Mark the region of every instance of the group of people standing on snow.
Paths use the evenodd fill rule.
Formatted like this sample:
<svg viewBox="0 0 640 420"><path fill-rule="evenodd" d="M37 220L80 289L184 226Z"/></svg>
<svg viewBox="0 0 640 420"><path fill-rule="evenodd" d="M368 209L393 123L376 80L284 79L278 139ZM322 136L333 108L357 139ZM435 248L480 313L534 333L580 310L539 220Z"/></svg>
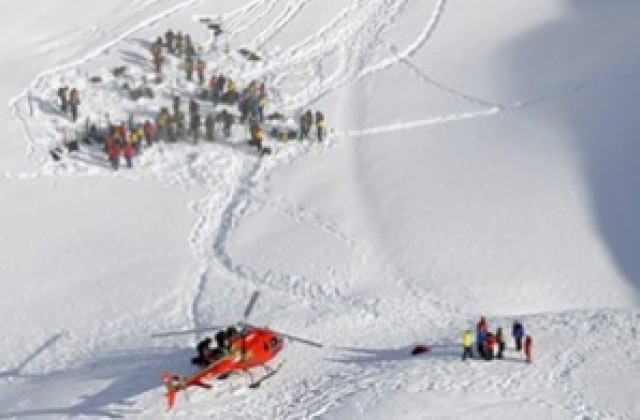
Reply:
<svg viewBox="0 0 640 420"><path fill-rule="evenodd" d="M201 56L202 49L193 42L190 35L169 30L150 45L152 59L156 72L160 75L166 61L165 52L184 60L185 79L193 82L194 69L198 77L197 86L192 86L193 93L184 99L183 94L173 90L171 107L161 107L153 122L148 120L138 125L130 115L128 123L109 125L106 130L99 131L95 125L85 131L86 143L104 143L104 150L114 169L119 169L121 156L125 158L128 167L132 167L132 157L139 153L144 139L149 146L157 140L174 141L190 137L195 143L202 137L210 141L217 139L216 126L220 123L222 135L227 138L231 137L233 124L238 123L246 126L249 144L257 147L263 153L271 150L263 147L266 119L271 121L270 135L278 140L301 139L311 139L311 131L315 124L317 141L323 141L325 134L325 119L322 112L308 110L300 116L299 129L289 127L283 130L275 126L269 116L265 117L265 108L267 101L267 88L264 83L253 80L242 90L230 76L220 73L207 76L207 63ZM72 120L77 122L80 97L78 89L62 87L58 91L62 112L70 111ZM203 116L201 105L210 104L209 111ZM280 113L273 113L281 117L280 121L286 120Z"/></svg>
<svg viewBox="0 0 640 420"><path fill-rule="evenodd" d="M475 341L478 358L489 361L495 358L499 359L503 359L506 346L505 336L502 327L498 327L495 332L490 331L486 318L482 315L476 326ZM531 363L532 359L532 339L530 335L525 335L524 327L520 321L514 321L511 333L515 346L515 350L519 353L524 349L525 358L527 363ZM473 352L474 335L470 329L463 331L462 340L463 349L462 358L463 362L468 358L474 358Z"/></svg>
<svg viewBox="0 0 640 420"><path fill-rule="evenodd" d="M223 136L227 138L231 136L232 126L236 122L247 126L250 138L248 142L263 151L262 142L265 136L264 124L266 119L264 111L267 101L267 89L264 83L253 80L242 90L230 76L223 74L212 74L207 78L207 64L201 56L201 48L196 46L189 35L169 29L163 37L158 37L151 47L153 61L158 64L155 69L160 73L162 69L161 63L165 61L163 48L167 49L168 53L180 58L184 56L185 79L192 82L194 69L198 77L198 87L189 100L189 113L188 118L181 106L182 97L178 94L173 95L172 114L163 106L156 119L159 139L174 141L188 135L195 141L199 139L204 127L204 138L213 142L216 132L216 123L221 123ZM310 138L311 129L315 123L317 140L322 141L325 134L325 120L322 112L316 110L315 117L310 109L301 115L299 130L294 136L301 140ZM288 140L292 130L273 130L270 133L274 138ZM211 103L212 109L204 118L200 110L200 103ZM237 106L237 115L227 108ZM216 113L217 105L223 105L222 112Z"/></svg>
<svg viewBox="0 0 640 420"><path fill-rule="evenodd" d="M180 58L185 57L184 67L187 78L190 82L193 78L193 73L196 69L201 77L199 77L201 85L204 83L204 72L197 69L205 62L197 56L199 52L192 40L189 34L183 34L179 30L176 34L173 30L169 29L163 37L159 37L151 45L150 50L154 66L156 73L161 74L165 58L163 51L164 46L170 54Z"/></svg>

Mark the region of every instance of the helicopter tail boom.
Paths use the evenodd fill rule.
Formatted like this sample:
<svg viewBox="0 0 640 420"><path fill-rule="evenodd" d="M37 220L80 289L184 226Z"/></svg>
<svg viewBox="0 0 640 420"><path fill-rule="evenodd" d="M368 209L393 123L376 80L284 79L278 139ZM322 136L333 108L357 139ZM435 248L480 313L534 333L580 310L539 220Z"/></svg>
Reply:
<svg viewBox="0 0 640 420"><path fill-rule="evenodd" d="M167 399L167 410L171 410L175 404L177 394L181 391L185 390L189 387L195 386L207 389L211 389L211 385L204 383L200 378L193 378L186 380L177 375L170 375L167 371L163 371L161 375L163 384L164 384L167 391L165 395Z"/></svg>

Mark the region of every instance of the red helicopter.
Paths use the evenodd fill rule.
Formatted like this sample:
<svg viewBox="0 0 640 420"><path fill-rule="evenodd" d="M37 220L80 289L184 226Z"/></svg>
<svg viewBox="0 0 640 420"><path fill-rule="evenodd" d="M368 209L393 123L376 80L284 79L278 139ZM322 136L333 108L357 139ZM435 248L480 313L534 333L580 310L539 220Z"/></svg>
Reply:
<svg viewBox="0 0 640 420"><path fill-rule="evenodd" d="M222 379L234 372L249 373L251 379L250 388L257 388L265 380L277 373L282 363L273 368L267 365L283 348L285 339L321 348L322 344L266 328L255 327L243 321L237 323L238 328L230 328L234 333L228 337L224 350L219 348L208 357L204 368L189 377L182 377L178 375L172 375L165 371L160 374L167 391L166 395L168 410L172 409L175 404L177 393L193 386L208 389L212 386L204 381L218 378ZM152 337L164 337L174 335L195 333L215 330L219 330L223 327L209 327L204 328L154 334ZM244 314L244 321L249 316L260 294L256 290L251 297ZM255 381L248 370L262 365L266 373ZM195 362L196 358L191 360Z"/></svg>

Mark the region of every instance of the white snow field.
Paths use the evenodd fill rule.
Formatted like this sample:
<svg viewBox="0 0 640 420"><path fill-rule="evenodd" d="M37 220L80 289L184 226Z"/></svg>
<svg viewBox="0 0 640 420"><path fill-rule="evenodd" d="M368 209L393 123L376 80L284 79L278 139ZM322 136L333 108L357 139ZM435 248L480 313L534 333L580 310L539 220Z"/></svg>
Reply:
<svg viewBox="0 0 640 420"><path fill-rule="evenodd" d="M640 261L640 197L636 183L640 178L640 24L640 2L633 0L467 0L116 0L108 1L2 1L0 97L6 105L2 110L0 168L0 333L0 418L367 419L640 419ZM244 144L245 128L236 124L229 140L153 144L134 159L134 169L112 170L98 148L85 146L55 162L48 151L83 127L86 116L99 123L148 119L169 102L172 90L188 99L197 85L185 81L178 58L167 59L163 83L154 86L155 99L128 100L111 70L126 65L133 83L153 73L148 46L169 28L189 33L201 47L210 72L229 74L242 88L255 79L268 86L267 113L279 111L296 120L304 109L323 110L330 134L324 142L266 139L274 153L261 158ZM179 397L176 407L168 413L159 374L165 369L185 376L195 371L189 360L204 333L154 339L151 333L237 322L253 290L262 292L249 321L324 343L321 350L291 342L277 358L285 361L280 372L254 391L240 375ZM527 364L509 338L505 360L461 362L461 331L473 327L480 315L507 331L518 318L533 338L533 363ZM77 124L60 112L56 92L61 85L77 86L83 93ZM217 39L199 20L207 16L224 30ZM431 352L412 358L409 352L416 342L431 345ZM257 52L261 61L246 61L239 48Z"/></svg>

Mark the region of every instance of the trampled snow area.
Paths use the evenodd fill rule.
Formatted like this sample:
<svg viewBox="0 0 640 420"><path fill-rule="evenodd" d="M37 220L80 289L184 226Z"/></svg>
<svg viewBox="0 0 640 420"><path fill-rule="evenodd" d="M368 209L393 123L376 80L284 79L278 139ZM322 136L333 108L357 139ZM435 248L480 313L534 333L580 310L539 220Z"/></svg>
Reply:
<svg viewBox="0 0 640 420"><path fill-rule="evenodd" d="M566 0L457 2L450 0L117 0L109 1L2 2L1 46L2 150L0 157L0 281L0 418L371 419L640 419L640 315L639 302L640 196L637 192L640 120L640 4L633 0ZM190 33L213 71L231 76L242 88L255 79L268 86L267 113L278 111L297 121L302 109L323 110L329 134L325 142L266 139L274 152L262 158L245 143L246 127L235 124L230 140L160 143L144 148L131 169L112 170L98 147L81 144L81 150L54 162L48 151L83 128L86 116L99 123L150 119L177 91L187 101L197 84L185 82L180 60L169 56L162 84L152 85L154 99L128 100L111 69L127 65L133 84L154 73L148 47L169 28ZM281 353L282 370L254 391L241 376L213 383L213 390L195 390L168 413L159 374L163 369L185 375L195 372L189 361L202 334L153 339L151 333L237 322L254 290L262 292L249 321L324 343L322 350L291 342ZM509 338L505 360L461 362L461 332L473 326L485 314L492 329L521 320L533 338L533 363L527 364ZM60 112L56 92L61 85L77 86L83 94L77 125ZM224 30L216 39L200 20L208 16ZM409 352L416 342L431 345L431 352L413 358ZM243 47L259 54L261 61L248 61L237 51Z"/></svg>

